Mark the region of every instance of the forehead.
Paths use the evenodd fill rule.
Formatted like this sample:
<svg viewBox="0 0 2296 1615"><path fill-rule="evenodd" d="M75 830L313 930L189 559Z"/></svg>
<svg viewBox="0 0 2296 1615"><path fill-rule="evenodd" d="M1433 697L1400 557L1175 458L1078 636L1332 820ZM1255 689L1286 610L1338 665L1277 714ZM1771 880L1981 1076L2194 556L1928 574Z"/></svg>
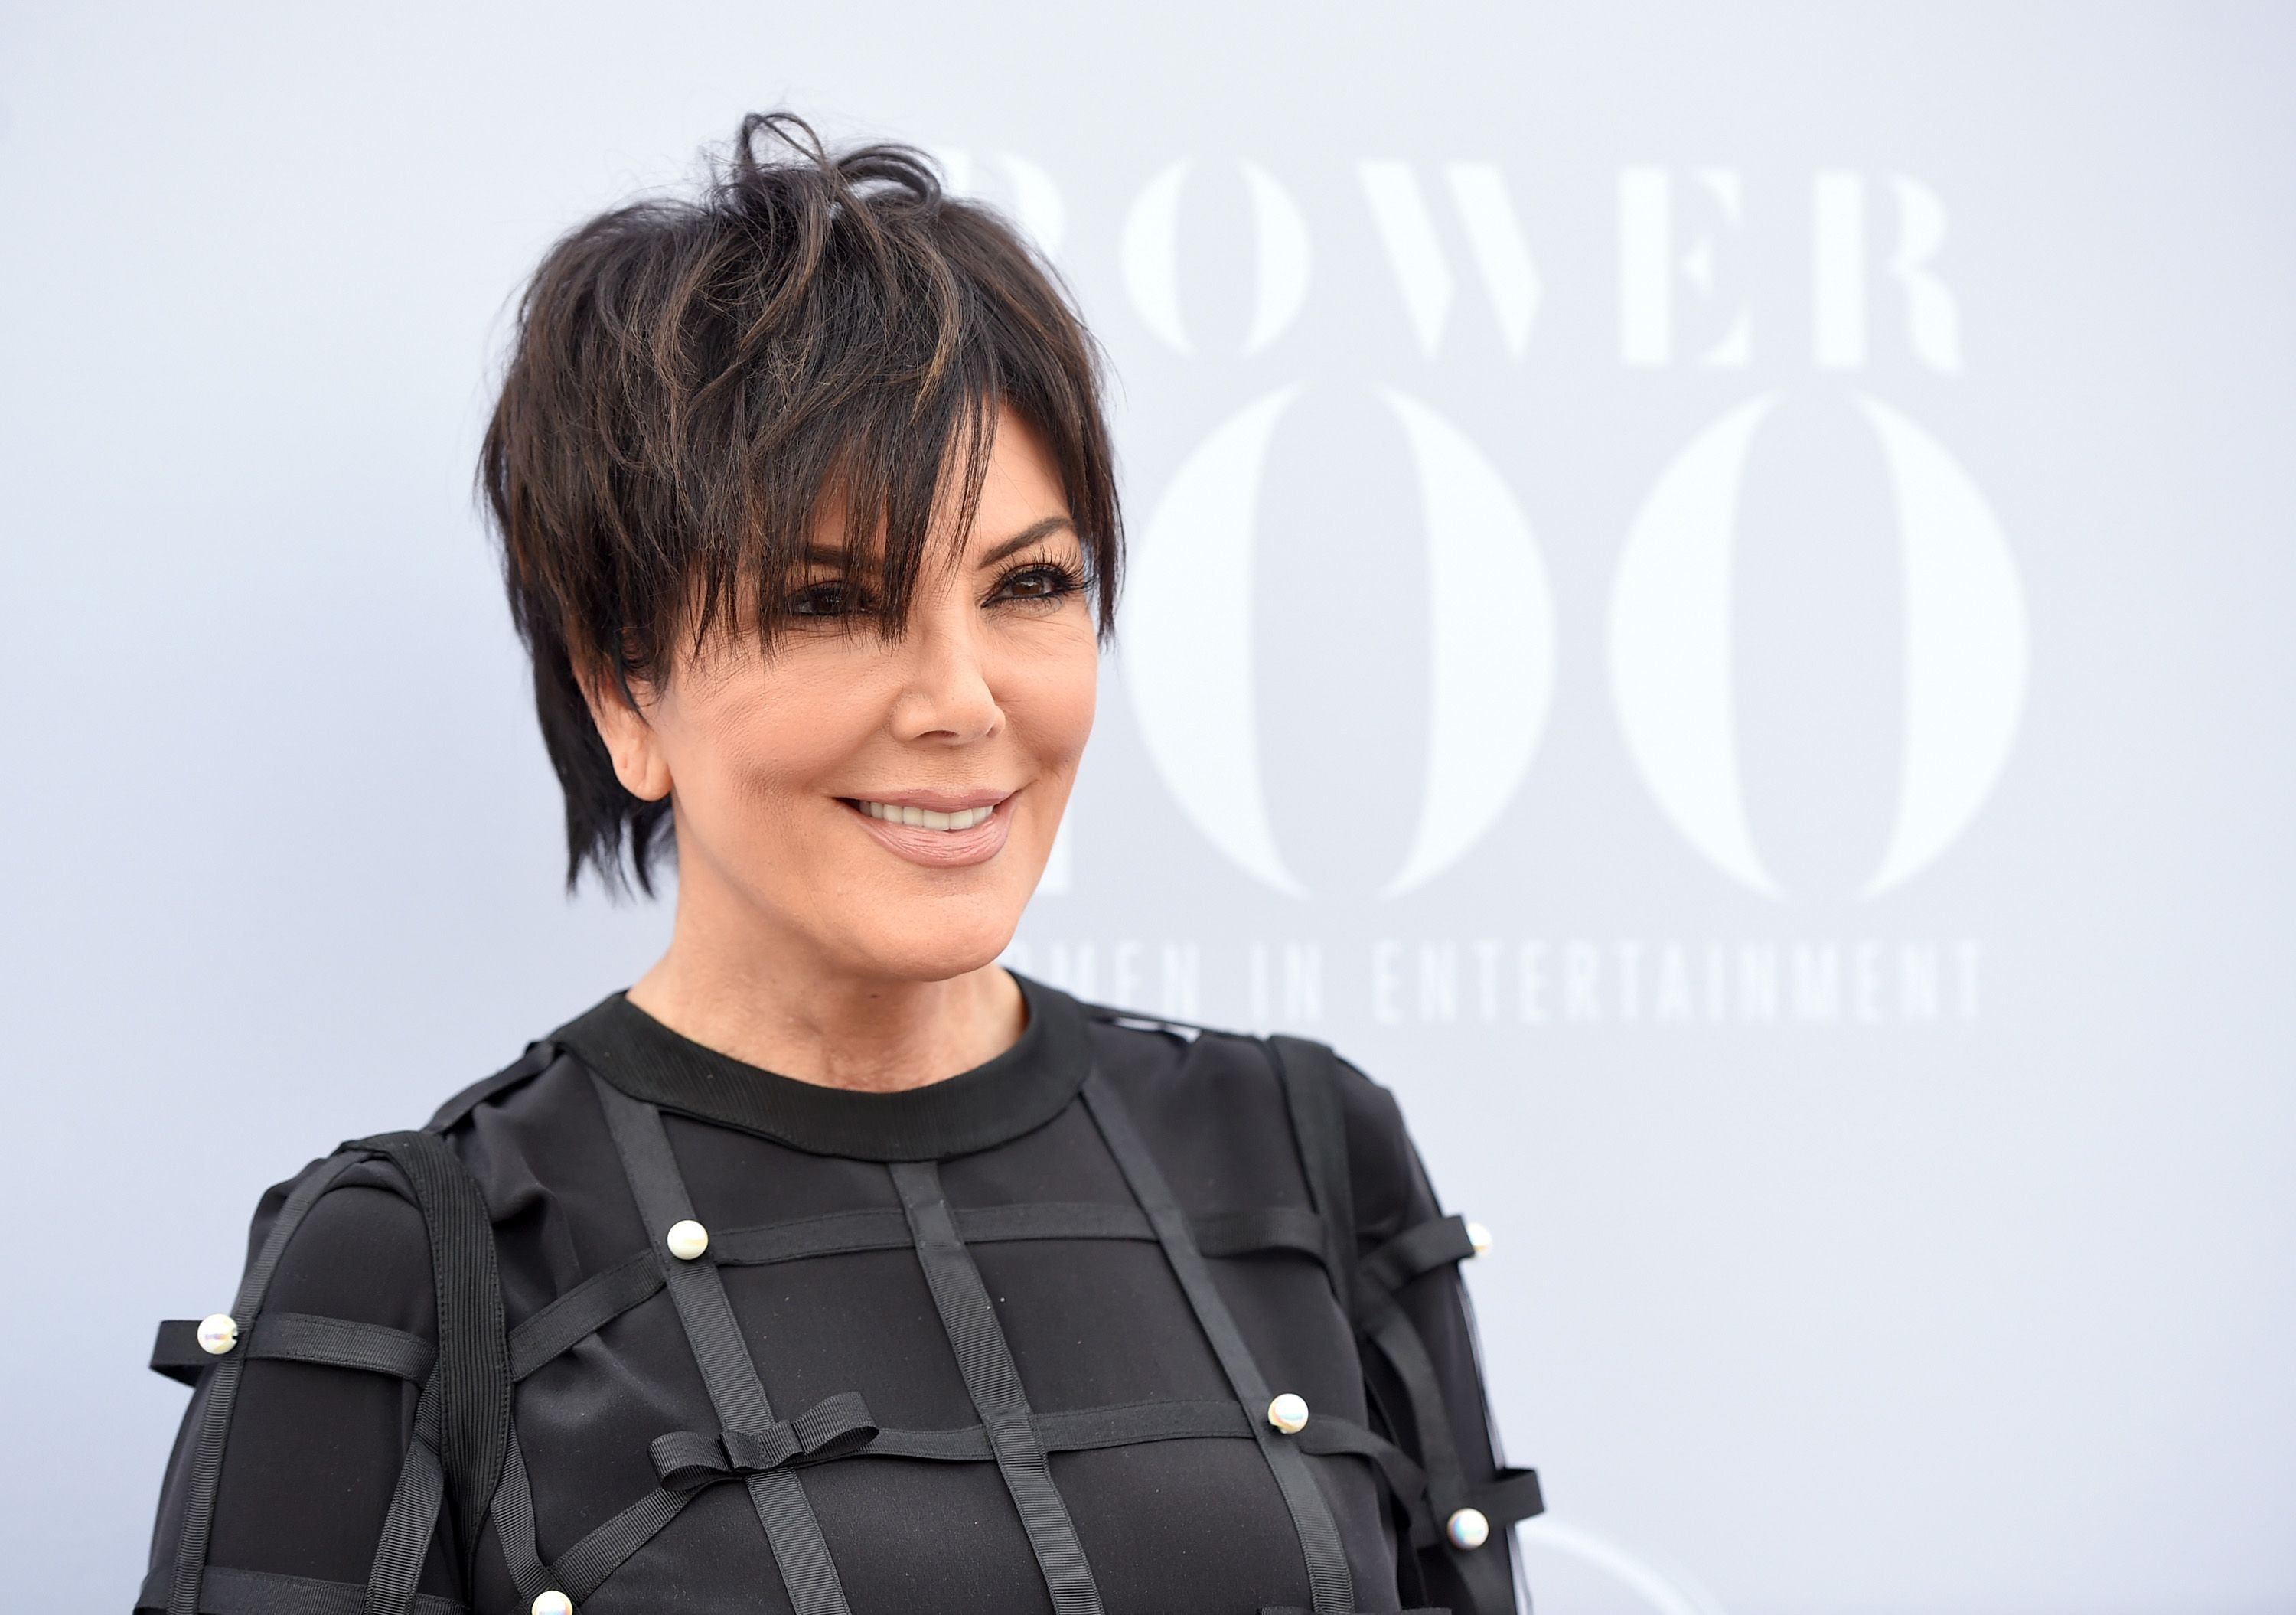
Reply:
<svg viewBox="0 0 2296 1615"><path fill-rule="evenodd" d="M987 423L986 455L960 431L944 460L942 482L925 537L927 550L943 554L975 555L1002 548L1024 534L1036 538L1067 539L1077 537L1058 463L1043 434L1010 406L1002 406ZM843 499L825 496L817 517L809 559L819 562L857 553L870 559L882 558L891 526L890 512L873 512L866 532L856 534L849 525L856 516Z"/></svg>
<svg viewBox="0 0 2296 1615"><path fill-rule="evenodd" d="M1010 534L999 529L1016 521L1024 526L1052 515L1069 515L1058 466L1041 432L1008 405L997 409L970 539L996 542Z"/></svg>

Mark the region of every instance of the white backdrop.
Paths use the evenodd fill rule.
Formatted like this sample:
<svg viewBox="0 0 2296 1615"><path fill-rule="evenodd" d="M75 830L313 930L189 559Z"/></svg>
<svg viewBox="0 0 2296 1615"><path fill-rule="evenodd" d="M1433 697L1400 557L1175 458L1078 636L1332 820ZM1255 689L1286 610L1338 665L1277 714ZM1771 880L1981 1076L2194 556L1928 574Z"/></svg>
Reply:
<svg viewBox="0 0 2296 1615"><path fill-rule="evenodd" d="M557 809L468 481L508 293L556 231L639 186L673 182L750 107L924 143L1047 242L1112 354L1137 570L1086 781L1014 963L1105 1000L1327 1037L1400 1092L1444 1194L1500 1235L1472 1278L1509 1455L1543 1470L1554 1512L1522 1536L1544 1612L2280 1611L2296 1607L2296 1097L2290 1080L2296 563L2296 22L2279 6L1113 7L39 5L0 15L0 457L10 695L0 815L11 1455L0 1502L14 1608L124 1609L183 1391L142 1371L153 1321L218 1305L259 1190L341 1138L405 1124L649 962L667 912L560 897Z"/></svg>

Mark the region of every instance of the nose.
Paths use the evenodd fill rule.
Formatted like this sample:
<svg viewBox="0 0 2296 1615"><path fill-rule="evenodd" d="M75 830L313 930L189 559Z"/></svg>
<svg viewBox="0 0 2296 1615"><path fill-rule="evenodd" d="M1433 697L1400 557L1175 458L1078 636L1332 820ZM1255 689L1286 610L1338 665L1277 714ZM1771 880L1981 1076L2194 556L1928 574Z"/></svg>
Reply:
<svg viewBox="0 0 2296 1615"><path fill-rule="evenodd" d="M1004 717L992 688L980 637L960 594L953 611L946 602L920 601L898 649L902 674L890 719L892 731L898 740L964 744L992 737L1001 727Z"/></svg>

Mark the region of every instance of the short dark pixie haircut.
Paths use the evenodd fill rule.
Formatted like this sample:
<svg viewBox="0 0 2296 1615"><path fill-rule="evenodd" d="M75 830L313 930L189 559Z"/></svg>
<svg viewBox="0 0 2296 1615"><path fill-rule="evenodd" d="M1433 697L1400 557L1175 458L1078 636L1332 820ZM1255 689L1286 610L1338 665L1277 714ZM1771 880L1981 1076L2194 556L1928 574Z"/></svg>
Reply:
<svg viewBox="0 0 2296 1615"><path fill-rule="evenodd" d="M820 521L841 506L845 572L869 578L877 602L865 630L895 638L903 631L937 504L953 498L960 533L972 527L997 407L1008 406L1044 439L1081 544L1100 635L1111 629L1123 541L1097 350L1054 269L995 211L945 193L928 159L911 147L880 143L832 153L797 116L751 113L691 198L639 200L590 219L553 246L523 293L504 382L484 441L478 479L500 541L510 609L530 658L539 726L564 793L570 891L588 865L611 892L625 889L624 860L646 894L670 824L668 801L644 802L621 786L584 699L581 674L631 697L631 680L666 680L682 636L697 647L713 629L750 622L769 647L787 619L787 594Z"/></svg>

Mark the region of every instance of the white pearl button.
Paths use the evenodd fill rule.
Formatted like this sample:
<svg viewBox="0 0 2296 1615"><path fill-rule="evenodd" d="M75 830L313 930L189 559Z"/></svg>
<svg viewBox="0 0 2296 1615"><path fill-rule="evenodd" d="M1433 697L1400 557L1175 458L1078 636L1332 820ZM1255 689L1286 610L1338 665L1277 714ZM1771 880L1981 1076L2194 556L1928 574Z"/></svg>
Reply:
<svg viewBox="0 0 2296 1615"><path fill-rule="evenodd" d="M674 1224L668 1232L666 1244L671 1254L682 1260L692 1260L701 1256L708 1248L709 1237L707 1230L697 1221L686 1219Z"/></svg>
<svg viewBox="0 0 2296 1615"><path fill-rule="evenodd" d="M1283 1393L1275 1397L1268 1406L1267 1417L1271 1425L1285 1434L1295 1434L1304 1428L1309 1419L1309 1410L1303 1398L1293 1393Z"/></svg>
<svg viewBox="0 0 2296 1615"><path fill-rule="evenodd" d="M1453 1513L1447 1524L1447 1533L1451 1542L1460 1549L1472 1550L1480 1547L1488 1539L1489 1525L1487 1518L1480 1510L1466 1506Z"/></svg>
<svg viewBox="0 0 2296 1615"><path fill-rule="evenodd" d="M1488 1228L1479 1222L1470 1220L1465 1225L1465 1231L1474 1255L1480 1257L1488 1254L1492 1245L1492 1234Z"/></svg>
<svg viewBox="0 0 2296 1615"><path fill-rule="evenodd" d="M549 1590L537 1596L530 1607L532 1615L572 1615L573 1604L567 1595L558 1590Z"/></svg>
<svg viewBox="0 0 2296 1615"><path fill-rule="evenodd" d="M235 1320L229 1316L218 1313L203 1318L198 1325L196 1332L198 1343L203 1350L212 1355L223 1355L231 1351L237 1340L238 1331Z"/></svg>

